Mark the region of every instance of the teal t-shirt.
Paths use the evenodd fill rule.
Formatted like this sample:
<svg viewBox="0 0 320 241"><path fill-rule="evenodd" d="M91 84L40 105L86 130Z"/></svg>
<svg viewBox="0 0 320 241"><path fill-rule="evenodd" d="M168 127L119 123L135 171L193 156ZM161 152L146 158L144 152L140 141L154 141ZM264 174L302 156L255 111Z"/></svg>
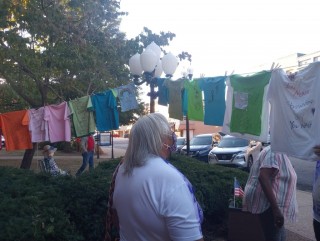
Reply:
<svg viewBox="0 0 320 241"><path fill-rule="evenodd" d="M91 96L92 106L93 104L93 109L95 112L96 124L98 132L99 131L104 131L117 130L119 127L119 112L118 112L116 99L113 94L111 90L107 90L107 91L95 94Z"/></svg>
<svg viewBox="0 0 320 241"><path fill-rule="evenodd" d="M225 92L226 86L225 82L226 78L225 76L218 76L216 77L200 78L194 81L198 81L200 87L204 93L204 107L205 105L204 114L204 124L209 125L221 126L223 125L225 109L226 109Z"/></svg>
<svg viewBox="0 0 320 241"><path fill-rule="evenodd" d="M166 85L164 85L165 78L157 78L156 81L157 81L158 91L158 104L160 105L167 106L168 102L168 89Z"/></svg>

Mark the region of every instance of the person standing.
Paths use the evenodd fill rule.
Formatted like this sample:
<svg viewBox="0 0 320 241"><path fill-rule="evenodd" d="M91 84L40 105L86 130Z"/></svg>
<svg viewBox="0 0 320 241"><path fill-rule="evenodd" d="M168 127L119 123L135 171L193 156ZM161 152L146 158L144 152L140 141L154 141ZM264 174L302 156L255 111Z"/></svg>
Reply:
<svg viewBox="0 0 320 241"><path fill-rule="evenodd" d="M266 241L282 241L286 240L286 235L284 225L284 219L291 221L296 221L298 209L296 197L296 188L297 176L291 162L286 154L272 152L270 146L268 146L262 150L257 161L254 162L252 167L244 190L243 207L243 211L248 211L254 214L258 214Z"/></svg>
<svg viewBox="0 0 320 241"><path fill-rule="evenodd" d="M318 156L319 159L316 164L315 176L314 178L312 195L313 199L313 225L315 237L317 241L320 241L320 177L319 179L320 173L320 145L318 145L313 148L314 149L314 153Z"/></svg>
<svg viewBox="0 0 320 241"><path fill-rule="evenodd" d="M81 175L86 168L89 162L89 171L92 171L94 168L94 149L95 145L93 136L91 135L89 135L81 138L81 142L80 142L83 160L82 159L82 164L78 171L76 172L76 176L77 176Z"/></svg>
<svg viewBox="0 0 320 241"><path fill-rule="evenodd" d="M165 117L159 113L153 113L148 115L140 117L131 130L128 147L121 165L119 167L115 173L115 183L111 206L118 218L120 226L120 240L145 241L163 241L176 240L203 241L203 237L201 229L201 224L203 217L203 212L194 195L192 186L185 176L167 161L170 154L176 147L176 140L175 135Z"/></svg>

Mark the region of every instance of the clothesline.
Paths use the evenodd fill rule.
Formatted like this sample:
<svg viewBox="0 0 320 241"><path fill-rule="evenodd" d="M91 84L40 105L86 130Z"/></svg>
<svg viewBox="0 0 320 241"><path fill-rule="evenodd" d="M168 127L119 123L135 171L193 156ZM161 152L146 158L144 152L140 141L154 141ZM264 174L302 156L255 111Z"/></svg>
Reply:
<svg viewBox="0 0 320 241"><path fill-rule="evenodd" d="M248 138L258 140L267 139L268 125L261 122L263 116L268 116L269 112L262 103L266 103L264 90L270 79L271 74L277 73L286 74L280 69L273 69L277 71L261 71L249 76L232 75L228 76L204 77L191 82L182 79L175 81L164 79L159 79L162 83L158 82L159 91L158 101L160 105L166 96L165 105L169 104L169 117L182 120L185 112L191 120L201 120L207 125L222 126L229 129L230 134L235 135L234 128L240 128L238 132L241 137L246 132ZM136 101L136 90L134 84L130 84L109 90L63 102L58 105L51 105L33 109L11 112L0 114L0 126L7 141L10 150L29 149L32 142L49 141L53 142L62 141L71 141L71 130L66 130L67 127L77 131L76 138L91 133L96 130L101 131L116 130L119 126L119 116L116 97L124 97L122 101L132 104L132 100L128 98L128 85L133 88L131 97ZM32 132L41 130L42 139L25 142ZM292 84L286 86L299 94L306 94ZM227 113L226 106L231 106L236 111ZM233 92L226 92L226 85L233 87L227 89ZM319 68L319 62L316 62L314 68ZM259 111L251 108L258 105ZM24 130L18 133L17 126ZM46 127L52 134L45 133ZM309 124L303 122L304 129ZM204 94L204 103L202 99L202 90ZM31 126L33 117L36 121ZM182 97L182 90L186 90L184 95ZM59 115L55 115L55 111L59 111ZM307 103L314 103L312 99ZM231 80L226 82L227 77ZM128 108L134 109L133 105ZM93 110L96 114L94 119ZM302 103L299 107L306 105ZM81 117L80 113L86 115ZM302 116L301 121L306 117ZM299 123L300 120L293 120ZM58 122L60 126L56 128ZM293 128L297 124L293 123ZM182 104L183 97L185 100Z"/></svg>

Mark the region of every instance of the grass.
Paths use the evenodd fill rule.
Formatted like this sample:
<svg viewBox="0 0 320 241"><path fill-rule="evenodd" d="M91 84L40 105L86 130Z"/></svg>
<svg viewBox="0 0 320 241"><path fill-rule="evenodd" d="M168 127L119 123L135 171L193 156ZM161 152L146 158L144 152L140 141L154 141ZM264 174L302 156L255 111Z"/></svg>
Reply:
<svg viewBox="0 0 320 241"><path fill-rule="evenodd" d="M71 175L75 175L75 174L80 167L82 163L82 158L81 153L77 152L64 153L64 152L57 151L54 157L57 164L60 169L68 171L69 170L71 171ZM20 168L22 158L23 158L24 151L20 151L8 152L4 150L0 150L0 166L8 166L18 168ZM43 152L40 151L36 152L34 157L32 161L31 168L29 168L35 172L39 172L40 170L38 166L38 160L44 159L43 158L42 153ZM94 163L96 167L100 161L103 161L107 159L105 158L101 158L101 156L98 160L96 154L94 157ZM88 171L88 166L87 169Z"/></svg>

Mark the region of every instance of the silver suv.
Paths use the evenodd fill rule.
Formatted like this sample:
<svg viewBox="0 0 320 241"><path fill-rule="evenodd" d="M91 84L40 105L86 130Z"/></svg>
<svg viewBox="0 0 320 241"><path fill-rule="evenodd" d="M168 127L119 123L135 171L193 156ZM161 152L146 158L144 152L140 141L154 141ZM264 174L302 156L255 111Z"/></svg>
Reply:
<svg viewBox="0 0 320 241"><path fill-rule="evenodd" d="M245 169L250 170L253 163L257 159L262 148L261 142L252 141L245 139L228 135L225 135L221 140L219 144L212 149L209 153L208 158L208 162L211 164L217 164L236 167Z"/></svg>

